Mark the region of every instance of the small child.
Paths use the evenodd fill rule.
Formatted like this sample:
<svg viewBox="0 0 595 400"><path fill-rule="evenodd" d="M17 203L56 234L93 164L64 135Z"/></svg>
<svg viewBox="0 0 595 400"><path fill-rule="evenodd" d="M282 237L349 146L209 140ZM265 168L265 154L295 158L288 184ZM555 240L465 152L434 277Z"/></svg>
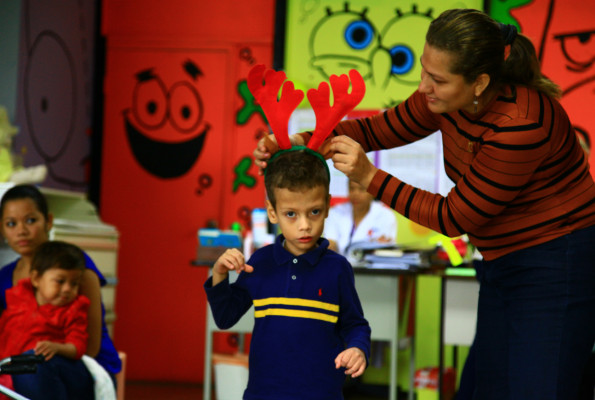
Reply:
<svg viewBox="0 0 595 400"><path fill-rule="evenodd" d="M246 264L242 253L236 249L228 249L214 264L212 275L204 285L210 306L217 326L222 329L230 328L254 305L255 324L250 347L248 385L244 393L244 399L343 399L342 391L345 375L360 376L365 370L370 349L370 327L366 320L355 288L353 270L346 258L328 249L328 241L321 237L330 204L328 167L321 155L309 149L294 149L277 152L265 169L265 183L268 199L266 203L268 219L279 226L282 232L273 244L257 250ZM228 274L231 269L241 273L235 283L229 284Z"/></svg>
<svg viewBox="0 0 595 400"><path fill-rule="evenodd" d="M61 393L69 398L93 398L93 381L84 364L80 359L85 353L87 348L87 315L89 300L84 296L79 294L79 287L85 268L85 260L83 252L75 245L58 241L48 241L39 246L32 260L30 278L23 279L6 292L7 307L0 316L0 359L26 352L44 356L46 362L39 365L37 373L20 376L28 381L25 388L19 388L15 381L15 390L32 398L47 398L48 394L36 393L35 389L41 380L51 376L56 380L56 397ZM53 368L62 371L54 375ZM60 386L59 381L65 386Z"/></svg>

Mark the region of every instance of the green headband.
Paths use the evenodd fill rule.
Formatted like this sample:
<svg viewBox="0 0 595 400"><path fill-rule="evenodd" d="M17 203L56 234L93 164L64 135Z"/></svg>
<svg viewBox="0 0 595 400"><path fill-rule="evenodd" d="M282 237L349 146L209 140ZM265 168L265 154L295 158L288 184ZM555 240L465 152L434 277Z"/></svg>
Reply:
<svg viewBox="0 0 595 400"><path fill-rule="evenodd" d="M322 162L325 167L330 183L330 171L327 163L324 157L320 153L309 148L305 146L294 146L289 149L280 150L275 153L268 162L269 163L273 161L281 155L290 152L296 151L303 150L307 153L315 156ZM266 167L264 172L266 176Z"/></svg>

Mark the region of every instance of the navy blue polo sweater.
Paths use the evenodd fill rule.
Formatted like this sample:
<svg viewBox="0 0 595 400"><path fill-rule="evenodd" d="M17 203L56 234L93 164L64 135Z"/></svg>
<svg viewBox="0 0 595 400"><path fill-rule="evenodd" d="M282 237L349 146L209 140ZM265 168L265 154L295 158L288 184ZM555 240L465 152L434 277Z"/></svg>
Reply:
<svg viewBox="0 0 595 400"><path fill-rule="evenodd" d="M324 400L342 399L342 387L345 379L344 368L337 370L334 363L336 356L347 347L359 347L368 359L370 351L370 328L362 309L355 287L352 267L344 257L328 249L328 240L319 238L318 247L300 256L294 256L283 248L284 237L280 234L274 243L256 251L247 263L255 268L253 273L241 273L235 283L231 284L226 280L213 287L211 277L204 285L208 300L217 326L221 329L231 328L254 303L255 324L250 346L249 365L249 382L243 396L247 400L319 399Z"/></svg>

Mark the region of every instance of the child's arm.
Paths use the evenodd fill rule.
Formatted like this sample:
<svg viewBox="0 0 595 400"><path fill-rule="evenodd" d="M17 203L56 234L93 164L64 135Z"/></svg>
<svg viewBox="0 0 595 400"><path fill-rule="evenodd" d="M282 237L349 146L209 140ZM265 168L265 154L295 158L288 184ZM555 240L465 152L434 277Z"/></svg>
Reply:
<svg viewBox="0 0 595 400"><path fill-rule="evenodd" d="M361 375L366 368L370 352L371 340L371 330L368 322L364 317L363 310L355 286L353 270L350 264L345 259L345 270L339 277L339 285L341 289L340 319L340 334L346 344L347 349L338 355L335 361L337 368L346 367L345 374L350 374L355 377Z"/></svg>
<svg viewBox="0 0 595 400"><path fill-rule="evenodd" d="M237 281L232 284L229 283L228 276L230 270L235 270L241 272L252 273L255 268L245 263L243 255L238 249L228 249L215 263L212 270L212 276L208 278L204 285L205 292L216 324L220 329L227 329L236 324L252 305L252 298L247 288L241 282L247 279L248 274L240 274Z"/></svg>
<svg viewBox="0 0 595 400"><path fill-rule="evenodd" d="M48 361L55 355L59 355L71 359L80 359L87 351L88 342L90 338L87 330L90 301L85 295L79 295L68 307L64 315L63 330L64 337L60 342L54 341L39 341L35 348L35 353L44 355Z"/></svg>
<svg viewBox="0 0 595 400"><path fill-rule="evenodd" d="M102 333L102 311L101 288L99 278L95 272L88 268L87 268L83 274L83 278L80 287L80 293L88 298L90 302L88 313L88 321L87 330L89 338L88 338L86 354L94 358L99 352L101 347Z"/></svg>
<svg viewBox="0 0 595 400"><path fill-rule="evenodd" d="M46 362L56 355L59 355L71 359L76 359L80 358L77 349L75 345L71 343L60 343L48 341L39 341L36 345L34 350L36 355L44 355Z"/></svg>
<svg viewBox="0 0 595 400"><path fill-rule="evenodd" d="M366 367L366 357L363 351L356 347L352 347L345 350L338 355L335 360L336 370L342 367L346 368L345 373L347 375L351 375L352 379L358 377L362 375Z"/></svg>
<svg viewBox="0 0 595 400"><path fill-rule="evenodd" d="M232 248L227 250L218 258L213 267L212 274L212 285L214 286L227 278L230 270L236 270L238 273L244 271L248 273L253 272L253 267L245 263L244 255L236 248Z"/></svg>

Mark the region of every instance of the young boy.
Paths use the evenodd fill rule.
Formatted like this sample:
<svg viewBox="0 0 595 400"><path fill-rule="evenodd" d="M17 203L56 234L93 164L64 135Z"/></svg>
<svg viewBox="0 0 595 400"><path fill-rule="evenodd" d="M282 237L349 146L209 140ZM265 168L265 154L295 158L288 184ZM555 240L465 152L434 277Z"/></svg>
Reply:
<svg viewBox="0 0 595 400"><path fill-rule="evenodd" d="M85 268L85 260L83 252L75 245L58 241L49 241L40 245L33 256L30 277L21 280L5 293L7 306L0 318L0 359L26 352L31 352L44 356L46 362L39 365L37 373L21 375L24 379L19 379L20 384L15 383L14 387L17 392L31 398L50 398L48 393L42 393L39 384L45 379L52 379L54 390L52 394L56 398L63 396L80 399L93 398L93 381L84 364L80 359L87 350L87 315L89 304L87 297L79 294L79 287Z"/></svg>
<svg viewBox="0 0 595 400"><path fill-rule="evenodd" d="M273 244L257 250L246 264L241 252L236 249L227 250L215 263L211 276L204 285L216 325L223 330L232 327L253 304L255 308L255 324L250 346L248 386L244 393L244 399L322 399L326 400L341 399L345 375L360 376L365 370L370 349L370 327L364 316L355 287L352 267L344 257L328 249L328 240L321 238L330 203L328 166L322 157L310 149L293 149L275 154L265 171L265 183L268 199L266 203L269 221L279 225L282 232ZM229 285L228 274L231 269L241 272L236 282Z"/></svg>

